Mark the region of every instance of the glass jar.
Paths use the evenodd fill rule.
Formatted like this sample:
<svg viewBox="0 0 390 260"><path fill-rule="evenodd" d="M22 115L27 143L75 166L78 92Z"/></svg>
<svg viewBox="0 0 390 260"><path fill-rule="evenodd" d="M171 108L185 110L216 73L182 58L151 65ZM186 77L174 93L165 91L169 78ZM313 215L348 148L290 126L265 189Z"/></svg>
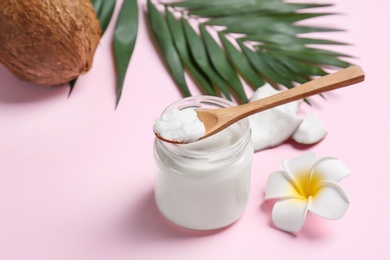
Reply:
<svg viewBox="0 0 390 260"><path fill-rule="evenodd" d="M174 144L165 142L156 138L154 145L155 173L155 197L157 205L162 214L172 222L189 229L204 230L210 230L224 227L238 220L245 210L249 196L251 169L253 154L253 147L248 119L243 119L217 134L203 140L188 144ZM182 99L168 107L164 112L172 108L185 109L185 108L202 109L218 108L235 106L235 104L225 99L209 96L196 96Z"/></svg>

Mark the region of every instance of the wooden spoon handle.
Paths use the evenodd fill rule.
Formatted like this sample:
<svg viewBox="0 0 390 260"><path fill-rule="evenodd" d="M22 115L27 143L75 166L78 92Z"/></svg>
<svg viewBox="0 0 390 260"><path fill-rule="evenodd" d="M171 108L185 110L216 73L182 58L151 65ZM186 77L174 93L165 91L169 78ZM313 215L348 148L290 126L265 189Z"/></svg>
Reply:
<svg viewBox="0 0 390 260"><path fill-rule="evenodd" d="M339 71L313 80L283 92L236 107L240 110L234 112L240 114L240 119L244 118L255 113L287 103L325 92L344 87L360 82L364 80L364 73L360 67L356 66L352 66Z"/></svg>

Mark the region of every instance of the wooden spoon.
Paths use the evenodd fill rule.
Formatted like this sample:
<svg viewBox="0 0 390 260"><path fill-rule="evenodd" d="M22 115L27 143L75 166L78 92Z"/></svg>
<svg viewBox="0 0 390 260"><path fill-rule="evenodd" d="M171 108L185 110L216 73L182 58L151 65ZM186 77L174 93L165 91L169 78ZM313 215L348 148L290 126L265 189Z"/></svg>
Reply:
<svg viewBox="0 0 390 260"><path fill-rule="evenodd" d="M293 88L265 98L234 107L212 109L200 110L196 111L199 119L204 123L206 131L205 135L198 140L209 137L226 128L236 122L244 118L259 112L287 103L325 92L355 84L364 80L364 73L360 67L356 66L352 66L350 67L336 72L313 80ZM159 135L156 136L165 141L173 143L178 143L178 142L165 139Z"/></svg>

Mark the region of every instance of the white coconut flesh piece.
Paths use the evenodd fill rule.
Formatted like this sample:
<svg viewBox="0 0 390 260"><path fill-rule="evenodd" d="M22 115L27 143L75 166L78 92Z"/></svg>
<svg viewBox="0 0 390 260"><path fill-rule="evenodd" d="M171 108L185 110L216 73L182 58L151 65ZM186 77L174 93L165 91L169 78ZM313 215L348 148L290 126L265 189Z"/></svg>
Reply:
<svg viewBox="0 0 390 260"><path fill-rule="evenodd" d="M252 132L252 139L254 146L254 150L258 151L279 145L291 137L295 141L302 144L313 144L322 140L328 132L318 116L313 112L308 113L303 119L298 116L299 107L303 100L298 100L258 113L249 117L249 121ZM274 89L270 84L266 84L256 90L250 100L250 102L276 94L282 91Z"/></svg>
<svg viewBox="0 0 390 260"><path fill-rule="evenodd" d="M281 144L286 140L294 133L301 123L302 119L298 117L294 114L282 109L275 108L255 114L249 117L249 121L251 128L252 132L251 136L255 151L263 150L264 149L274 147Z"/></svg>
<svg viewBox="0 0 390 260"><path fill-rule="evenodd" d="M298 128L296 132L292 135L292 139L299 143L304 144L313 144L318 142L323 139L326 135L327 131L324 125L318 116L318 115L313 112L311 112L304 116L303 121Z"/></svg>
<svg viewBox="0 0 390 260"><path fill-rule="evenodd" d="M260 112L249 117L249 121L252 132L252 139L254 146L254 150L257 151L276 146L282 143L290 137L294 133L303 120L297 116L297 113L301 100L292 102L264 111ZM270 96L280 92L268 84L266 84L256 90L250 100L250 102L256 100Z"/></svg>

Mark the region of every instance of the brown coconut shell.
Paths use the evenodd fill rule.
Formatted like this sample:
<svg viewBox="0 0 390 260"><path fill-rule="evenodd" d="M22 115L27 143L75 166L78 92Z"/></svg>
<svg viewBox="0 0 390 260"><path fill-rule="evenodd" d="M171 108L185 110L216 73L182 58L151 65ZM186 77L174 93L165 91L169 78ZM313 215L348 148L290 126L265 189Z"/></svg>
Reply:
<svg viewBox="0 0 390 260"><path fill-rule="evenodd" d="M0 62L18 77L24 80L50 86L68 82L91 69L94 54L100 39L101 33L99 22L90 0L0 0Z"/></svg>

